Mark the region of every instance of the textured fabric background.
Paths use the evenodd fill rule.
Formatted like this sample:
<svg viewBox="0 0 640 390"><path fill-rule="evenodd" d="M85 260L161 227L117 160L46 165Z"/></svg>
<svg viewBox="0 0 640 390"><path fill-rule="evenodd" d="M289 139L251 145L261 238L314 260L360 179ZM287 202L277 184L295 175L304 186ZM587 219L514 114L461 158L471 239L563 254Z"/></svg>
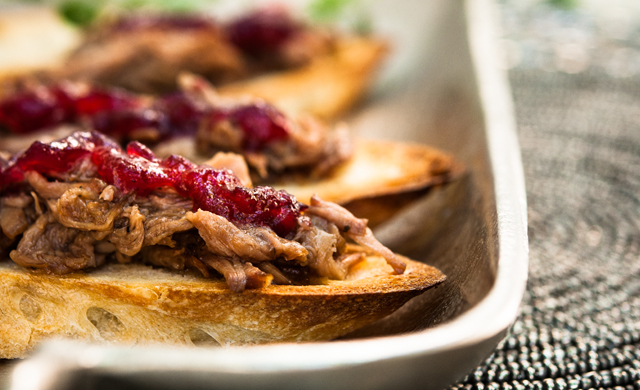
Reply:
<svg viewBox="0 0 640 390"><path fill-rule="evenodd" d="M520 315L510 334L489 359L454 388L479 389L583 389L595 388L640 389L640 78L615 78L603 72L572 74L539 70L514 69L510 71L527 185L530 244L530 278Z"/></svg>

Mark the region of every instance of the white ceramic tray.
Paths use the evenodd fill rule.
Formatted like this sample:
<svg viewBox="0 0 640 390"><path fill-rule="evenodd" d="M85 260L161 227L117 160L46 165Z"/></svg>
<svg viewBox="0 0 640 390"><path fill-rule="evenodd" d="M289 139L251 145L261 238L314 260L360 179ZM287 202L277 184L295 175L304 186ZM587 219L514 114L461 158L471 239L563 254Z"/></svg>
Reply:
<svg viewBox="0 0 640 390"><path fill-rule="evenodd" d="M506 73L501 71L494 26L496 9L489 0L408 0L401 2L382 0L370 3L375 31L390 38L395 50L375 92L350 121L360 136L399 139L428 143L453 153L469 167L467 176L453 185L431 192L402 211L400 215L377 229L378 236L394 249L441 268L448 276L446 284L419 297L390 317L343 340L321 343L275 345L226 349L190 349L99 347L66 342L50 342L13 371L12 390L74 388L233 389L441 389L459 380L492 352L516 317L526 282L528 259L524 181Z"/></svg>

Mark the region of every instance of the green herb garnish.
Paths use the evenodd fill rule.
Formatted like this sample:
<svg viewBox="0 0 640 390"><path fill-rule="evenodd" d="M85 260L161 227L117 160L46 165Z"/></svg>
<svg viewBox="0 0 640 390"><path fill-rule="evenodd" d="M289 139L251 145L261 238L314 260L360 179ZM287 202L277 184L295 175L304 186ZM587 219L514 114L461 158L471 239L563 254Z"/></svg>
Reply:
<svg viewBox="0 0 640 390"><path fill-rule="evenodd" d="M68 0L61 2L58 6L58 11L64 19L74 24L81 26L89 25L97 16L100 10L101 6L100 2L96 2L77 0Z"/></svg>
<svg viewBox="0 0 640 390"><path fill-rule="evenodd" d="M344 12L345 8L358 0L314 0L309 6L308 11L311 18L316 20L325 22L328 21L335 21Z"/></svg>
<svg viewBox="0 0 640 390"><path fill-rule="evenodd" d="M576 8L578 5L578 0L547 0L548 3L554 6L565 9L569 9Z"/></svg>

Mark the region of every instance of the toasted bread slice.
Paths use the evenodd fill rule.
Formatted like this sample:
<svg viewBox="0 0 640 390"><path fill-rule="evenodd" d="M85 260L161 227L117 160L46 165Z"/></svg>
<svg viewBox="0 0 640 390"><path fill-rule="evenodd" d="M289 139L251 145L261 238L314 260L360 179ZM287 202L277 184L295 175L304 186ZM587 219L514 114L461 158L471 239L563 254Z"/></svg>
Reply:
<svg viewBox="0 0 640 390"><path fill-rule="evenodd" d="M379 39L353 36L345 36L337 39L336 49L327 54L314 59L311 63L294 69L271 73L226 85L220 88L221 94L230 96L253 95L263 98L281 108L293 112L307 112L326 119L334 118L348 110L364 93L372 80L373 74L387 52L387 44ZM21 76L39 70L54 70L63 65L65 57L82 42L81 32L64 22L53 10L46 8L26 8L0 14L0 51L3 55L0 59L0 79Z"/></svg>
<svg viewBox="0 0 640 390"><path fill-rule="evenodd" d="M381 257L369 255L366 259L353 265L346 281L327 281L322 285L296 286L271 285L265 288L235 293L231 292L224 280L206 279L190 274L178 274L137 264L111 264L89 273L54 276L29 272L9 261L0 263L0 356L4 358L24 357L31 349L46 339L60 337L96 342L118 343L128 345L164 343L170 345L224 346L278 342L296 342L330 340L390 314L411 298L444 281L444 275L433 267L406 259L407 269L403 275L393 275L389 266Z"/></svg>
<svg viewBox="0 0 640 390"><path fill-rule="evenodd" d="M366 91L372 80L377 69L388 50L387 44L379 39L364 37L344 37L337 42L335 51L329 55L318 58L307 65L290 71L274 73L219 87L219 94L234 97L249 95L260 97L288 112L306 112L324 119L336 118L351 108Z"/></svg>
<svg viewBox="0 0 640 390"><path fill-rule="evenodd" d="M284 189L303 202L308 202L314 193L326 200L344 205L352 200L409 192L448 182L458 177L464 169L461 163L448 154L425 145L390 141L358 139L355 143L355 151L351 159L337 168L329 175L318 180L304 179L282 181L268 184L278 188Z"/></svg>
<svg viewBox="0 0 640 390"><path fill-rule="evenodd" d="M37 7L27 7L12 9L3 9L0 13L0 71L0 79L15 76L23 75L30 72L56 67L62 64L65 58L81 41L81 35L78 30L63 22L59 16L51 8Z"/></svg>

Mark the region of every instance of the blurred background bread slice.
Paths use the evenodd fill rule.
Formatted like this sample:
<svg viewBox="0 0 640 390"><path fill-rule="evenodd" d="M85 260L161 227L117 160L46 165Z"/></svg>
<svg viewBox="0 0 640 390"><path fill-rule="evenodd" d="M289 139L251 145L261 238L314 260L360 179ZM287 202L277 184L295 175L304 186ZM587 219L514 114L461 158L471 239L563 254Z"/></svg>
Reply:
<svg viewBox="0 0 640 390"><path fill-rule="evenodd" d="M11 7L4 5L0 13L0 79L12 75L17 75L58 66L63 62L67 54L80 43L81 35L77 29L63 21L55 11L49 8L20 6Z"/></svg>

